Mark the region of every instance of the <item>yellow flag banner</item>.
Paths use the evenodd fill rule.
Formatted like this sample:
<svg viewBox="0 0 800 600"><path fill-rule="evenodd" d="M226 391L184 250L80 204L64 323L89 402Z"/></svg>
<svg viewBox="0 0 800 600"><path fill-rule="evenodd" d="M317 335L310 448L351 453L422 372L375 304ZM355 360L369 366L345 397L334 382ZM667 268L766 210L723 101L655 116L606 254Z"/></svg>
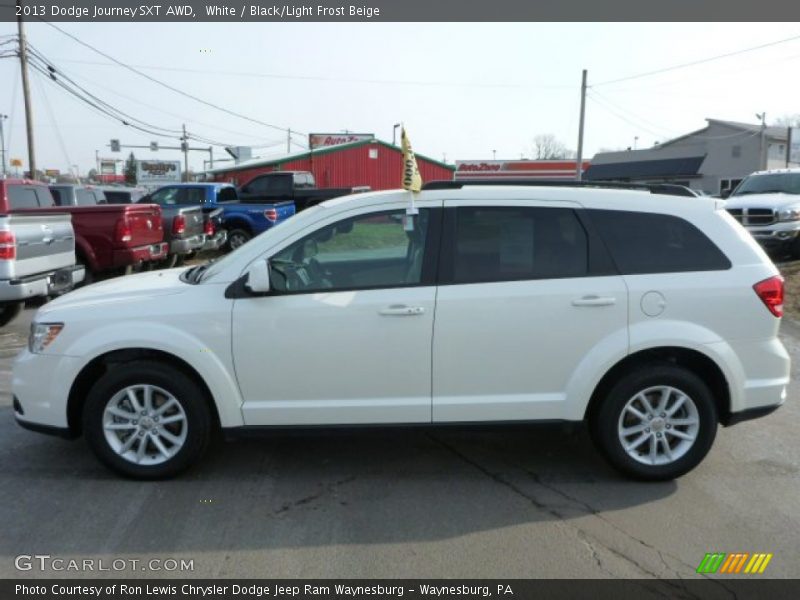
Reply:
<svg viewBox="0 0 800 600"><path fill-rule="evenodd" d="M415 192L420 192L422 185L422 180L414 153L404 127L401 132L401 145L403 156L403 189Z"/></svg>

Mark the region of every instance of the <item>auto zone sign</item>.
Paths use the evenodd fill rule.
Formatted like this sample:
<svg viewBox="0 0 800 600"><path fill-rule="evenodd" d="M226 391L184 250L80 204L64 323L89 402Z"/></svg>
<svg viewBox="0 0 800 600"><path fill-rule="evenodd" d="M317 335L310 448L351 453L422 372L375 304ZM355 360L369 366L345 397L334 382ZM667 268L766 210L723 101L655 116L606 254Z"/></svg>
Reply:
<svg viewBox="0 0 800 600"><path fill-rule="evenodd" d="M349 143L374 139L374 134L364 133L313 133L309 135L309 149L313 150L317 148L326 147Z"/></svg>

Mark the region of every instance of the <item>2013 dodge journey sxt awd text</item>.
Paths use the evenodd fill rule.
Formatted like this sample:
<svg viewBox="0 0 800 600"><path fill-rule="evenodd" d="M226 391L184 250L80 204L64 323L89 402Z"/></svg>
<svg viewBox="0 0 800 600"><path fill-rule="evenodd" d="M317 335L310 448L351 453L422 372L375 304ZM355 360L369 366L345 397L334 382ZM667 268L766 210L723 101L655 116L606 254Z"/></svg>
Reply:
<svg viewBox="0 0 800 600"><path fill-rule="evenodd" d="M332 200L303 212L214 263L115 279L72 292L40 308L32 325L29 346L16 360L13 376L14 411L21 426L73 436L83 434L100 460L122 474L143 479L177 474L200 457L215 427L229 431L267 427L558 421L585 421L601 453L618 469L637 478L655 480L678 477L696 466L710 449L718 427L770 413L785 401L790 358L777 336L782 311L783 282L774 265L719 201L613 189L466 185L423 191L415 197L416 215L408 214L410 192L375 192Z"/></svg>

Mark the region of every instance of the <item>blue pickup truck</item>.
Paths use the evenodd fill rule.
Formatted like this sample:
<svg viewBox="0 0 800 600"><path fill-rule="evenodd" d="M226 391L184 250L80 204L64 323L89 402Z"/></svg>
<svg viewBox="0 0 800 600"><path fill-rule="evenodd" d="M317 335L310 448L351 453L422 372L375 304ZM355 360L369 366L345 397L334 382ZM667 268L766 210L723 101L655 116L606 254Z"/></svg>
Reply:
<svg viewBox="0 0 800 600"><path fill-rule="evenodd" d="M232 250L237 248L254 237L295 214L295 207L292 201L249 204L240 203L236 188L232 184L208 182L172 184L160 188L140 199L138 203L155 203L163 206L182 205L201 206L205 214L222 208L220 226L227 231L227 247Z"/></svg>

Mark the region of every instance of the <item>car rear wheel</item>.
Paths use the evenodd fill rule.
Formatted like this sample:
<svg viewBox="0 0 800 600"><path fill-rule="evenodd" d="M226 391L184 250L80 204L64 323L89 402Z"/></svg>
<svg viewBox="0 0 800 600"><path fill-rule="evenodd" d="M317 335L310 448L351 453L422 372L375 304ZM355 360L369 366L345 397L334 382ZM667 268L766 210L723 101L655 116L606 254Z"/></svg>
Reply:
<svg viewBox="0 0 800 600"><path fill-rule="evenodd" d="M611 389L590 419L590 429L594 440L600 451L615 468L628 475L645 480L670 480L685 474L699 464L707 454L715 438L718 420L717 410L712 393L699 377L687 369L668 363L649 364L622 377Z"/></svg>
<svg viewBox="0 0 800 600"><path fill-rule="evenodd" d="M210 411L205 400L203 390L183 372L170 366L150 361L136 361L114 367L99 379L88 395L83 417L84 433L91 448L101 461L116 472L138 479L158 479L173 476L185 470L201 456L209 442L211 429Z"/></svg>
<svg viewBox="0 0 800 600"><path fill-rule="evenodd" d="M249 241L253 236L247 231L243 229L233 229L228 232L228 239L227 243L230 250L235 250Z"/></svg>
<svg viewBox="0 0 800 600"><path fill-rule="evenodd" d="M24 302L11 302L0 304L0 326L5 326L16 318L24 308Z"/></svg>

